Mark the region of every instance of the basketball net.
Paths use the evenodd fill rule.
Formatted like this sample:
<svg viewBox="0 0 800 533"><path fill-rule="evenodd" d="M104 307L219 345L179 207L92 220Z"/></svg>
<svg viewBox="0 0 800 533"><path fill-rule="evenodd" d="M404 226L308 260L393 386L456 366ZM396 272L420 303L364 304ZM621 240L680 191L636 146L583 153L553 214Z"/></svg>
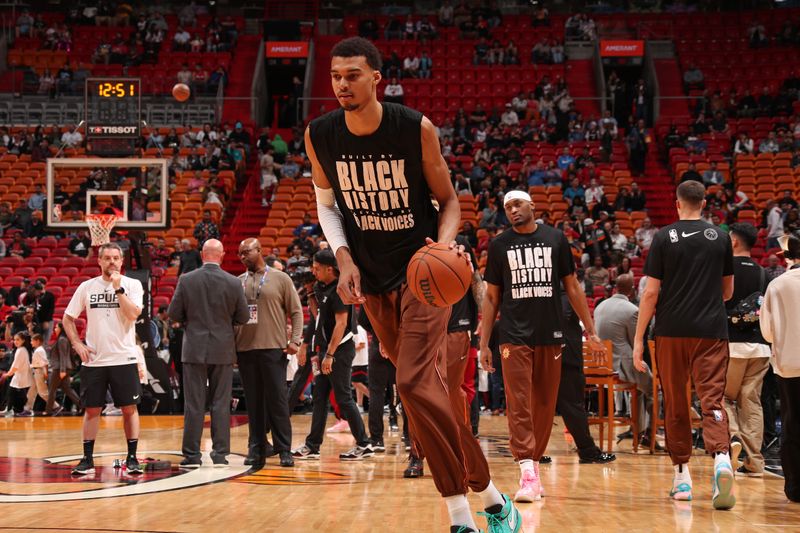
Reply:
<svg viewBox="0 0 800 533"><path fill-rule="evenodd" d="M85 218L91 237L91 242L92 246L100 246L110 242L110 233L115 224L118 219L117 215L109 214L87 214Z"/></svg>

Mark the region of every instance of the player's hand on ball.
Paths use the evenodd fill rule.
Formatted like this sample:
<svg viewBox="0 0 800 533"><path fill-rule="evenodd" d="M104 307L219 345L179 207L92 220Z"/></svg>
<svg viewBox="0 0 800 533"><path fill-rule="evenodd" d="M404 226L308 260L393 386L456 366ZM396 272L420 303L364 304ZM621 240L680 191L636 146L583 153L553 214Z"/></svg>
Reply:
<svg viewBox="0 0 800 533"><path fill-rule="evenodd" d="M465 259L469 265L471 272L474 272L474 267L463 245L459 244L454 240L447 243L449 248L455 250L458 256L465 258ZM435 244L436 241L434 241L430 238L426 238L426 245Z"/></svg>
<svg viewBox="0 0 800 533"><path fill-rule="evenodd" d="M111 272L110 279L111 277L112 287L116 290L120 288L120 287L122 275L118 272Z"/></svg>
<svg viewBox="0 0 800 533"><path fill-rule="evenodd" d="M481 367L486 371L490 373L494 373L494 369L492 363L492 353L488 346L486 347L481 347L480 353L480 357Z"/></svg>

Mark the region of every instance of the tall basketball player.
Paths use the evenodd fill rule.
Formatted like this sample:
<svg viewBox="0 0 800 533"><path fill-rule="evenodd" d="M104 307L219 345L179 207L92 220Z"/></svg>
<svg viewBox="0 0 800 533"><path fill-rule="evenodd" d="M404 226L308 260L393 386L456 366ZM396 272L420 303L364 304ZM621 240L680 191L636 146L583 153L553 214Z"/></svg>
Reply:
<svg viewBox="0 0 800 533"><path fill-rule="evenodd" d="M385 351L397 367L397 388L426 455L437 488L444 498L450 515L452 532L478 531L465 496L469 486L481 496L490 532L519 532L522 518L509 498L499 493L487 475L480 486L468 485L462 439L452 410L442 368L437 367L451 309L430 307L416 300L406 286L405 271L410 258L423 245L434 240L453 245L460 223L460 210L433 124L420 113L401 105L378 102L376 90L381 80L381 54L371 42L354 36L338 43L331 52L331 80L340 108L311 122L304 141L311 162L320 222L340 268L338 290L345 304L362 304ZM438 217L431 200L431 194L441 207Z"/></svg>

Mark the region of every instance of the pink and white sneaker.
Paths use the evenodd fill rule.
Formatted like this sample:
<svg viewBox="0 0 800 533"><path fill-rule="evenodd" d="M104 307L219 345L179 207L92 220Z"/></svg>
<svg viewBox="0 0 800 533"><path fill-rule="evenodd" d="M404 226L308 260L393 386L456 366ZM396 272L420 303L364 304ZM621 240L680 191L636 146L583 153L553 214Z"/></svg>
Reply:
<svg viewBox="0 0 800 533"><path fill-rule="evenodd" d="M327 429L326 433L345 433L350 431L348 421L345 419L341 419L333 425Z"/></svg>
<svg viewBox="0 0 800 533"><path fill-rule="evenodd" d="M538 474L535 470L526 470L522 475L520 479L520 488L516 493L514 500L520 503L528 503L540 500L542 488Z"/></svg>

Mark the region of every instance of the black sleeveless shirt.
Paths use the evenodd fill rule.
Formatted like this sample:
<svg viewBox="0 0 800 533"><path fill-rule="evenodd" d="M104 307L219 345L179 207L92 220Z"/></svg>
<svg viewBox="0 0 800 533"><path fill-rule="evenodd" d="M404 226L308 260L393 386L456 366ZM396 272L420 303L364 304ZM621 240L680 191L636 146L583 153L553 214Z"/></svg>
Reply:
<svg viewBox="0 0 800 533"><path fill-rule="evenodd" d="M371 135L358 136L351 133L346 126L344 112L341 108L321 116L310 123L310 135L315 153L332 187L337 204L343 215L345 235L353 258L361 273L363 293L378 294L393 290L405 282L406 267L412 256L425 242L426 237L437 239L438 215L431 201L431 192L424 177L422 165L421 125L422 113L398 104L382 102L383 114L379 128Z"/></svg>

